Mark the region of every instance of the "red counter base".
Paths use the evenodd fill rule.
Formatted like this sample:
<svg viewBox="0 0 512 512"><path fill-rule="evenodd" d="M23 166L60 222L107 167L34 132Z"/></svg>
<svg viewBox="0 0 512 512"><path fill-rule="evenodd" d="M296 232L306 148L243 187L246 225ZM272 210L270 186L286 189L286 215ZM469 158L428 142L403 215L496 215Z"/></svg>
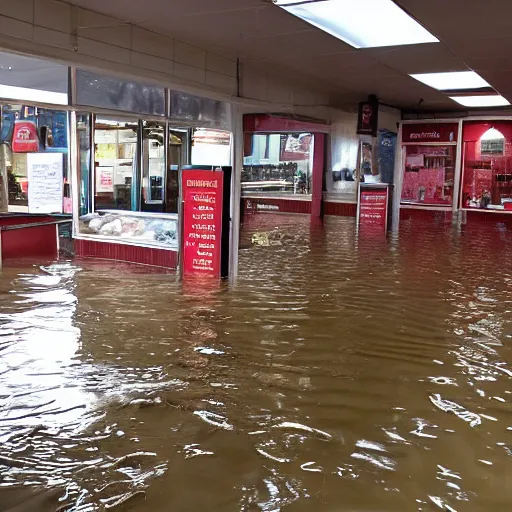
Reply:
<svg viewBox="0 0 512 512"><path fill-rule="evenodd" d="M357 204L351 203L325 202L324 203L324 215L334 216L349 217L357 217Z"/></svg>
<svg viewBox="0 0 512 512"><path fill-rule="evenodd" d="M450 209L450 211L440 210L442 211L434 210L406 208L400 208L400 221L414 220L425 221L434 221L438 223L448 223L452 223L453 213Z"/></svg>
<svg viewBox="0 0 512 512"><path fill-rule="evenodd" d="M91 258L118 261L128 263L140 264L171 269L177 269L178 259L178 251L154 248L150 248L104 242L99 242L91 240L75 239L75 250L76 256L84 258Z"/></svg>

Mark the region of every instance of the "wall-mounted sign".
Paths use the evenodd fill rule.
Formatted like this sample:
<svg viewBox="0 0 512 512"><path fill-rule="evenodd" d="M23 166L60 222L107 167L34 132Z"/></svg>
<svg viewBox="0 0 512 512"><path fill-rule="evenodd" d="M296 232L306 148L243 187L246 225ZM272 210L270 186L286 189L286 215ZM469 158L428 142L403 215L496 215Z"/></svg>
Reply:
<svg viewBox="0 0 512 512"><path fill-rule="evenodd" d="M113 181L114 177L114 167L96 167L96 193L112 193L114 190L114 185Z"/></svg>
<svg viewBox="0 0 512 512"><path fill-rule="evenodd" d="M213 170L209 169L186 169L182 171L183 217L183 234L182 263L184 275L204 275L219 277L221 272L221 253L223 210L224 174L222 169Z"/></svg>
<svg viewBox="0 0 512 512"><path fill-rule="evenodd" d="M30 153L39 151L39 141L36 124L32 121L24 120L17 120L14 124L12 143L12 151L15 153Z"/></svg>
<svg viewBox="0 0 512 512"><path fill-rule="evenodd" d="M358 124L357 129L357 134L362 135L370 135L373 137L377 137L378 121L378 116L379 104L376 96L369 96L368 100L359 104Z"/></svg>
<svg viewBox="0 0 512 512"><path fill-rule="evenodd" d="M28 191L28 201L29 213L62 213L63 207L63 154L59 153L32 153L27 155Z"/></svg>
<svg viewBox="0 0 512 512"><path fill-rule="evenodd" d="M458 123L428 123L424 124L402 124L402 143L442 143L457 142L458 136Z"/></svg>

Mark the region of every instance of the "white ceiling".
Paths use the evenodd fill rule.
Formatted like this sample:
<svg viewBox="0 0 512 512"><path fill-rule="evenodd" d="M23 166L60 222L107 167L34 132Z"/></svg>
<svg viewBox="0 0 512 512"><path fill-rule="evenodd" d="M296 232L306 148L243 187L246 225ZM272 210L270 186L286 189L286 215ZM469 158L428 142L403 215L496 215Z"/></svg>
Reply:
<svg viewBox="0 0 512 512"><path fill-rule="evenodd" d="M272 4L270 0L66 0L70 3L130 22L157 32L211 46L247 62L254 61L277 65L294 73L298 72L321 81L340 96L363 99L369 94L376 94L382 102L408 109L415 108L423 98L422 110L456 110L461 108L449 98L409 77L408 73L475 70L512 103L512 62L509 56L512 49L512 0L394 0L430 30L442 42L432 44L357 50L298 19Z"/></svg>

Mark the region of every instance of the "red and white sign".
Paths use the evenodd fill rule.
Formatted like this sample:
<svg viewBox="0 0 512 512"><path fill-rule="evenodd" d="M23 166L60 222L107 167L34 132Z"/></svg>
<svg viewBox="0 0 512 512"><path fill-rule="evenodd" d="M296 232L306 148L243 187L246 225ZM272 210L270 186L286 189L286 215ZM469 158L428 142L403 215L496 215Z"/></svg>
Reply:
<svg viewBox="0 0 512 512"><path fill-rule="evenodd" d="M458 123L428 123L424 124L402 124L402 143L433 143L437 142L442 143L457 142L458 136Z"/></svg>
<svg viewBox="0 0 512 512"><path fill-rule="evenodd" d="M223 207L223 170L213 170L192 169L182 171L182 187L184 203L183 212L183 245L182 250L183 260L183 275L205 275L220 278L221 264L222 217Z"/></svg>
<svg viewBox="0 0 512 512"><path fill-rule="evenodd" d="M362 188L360 192L359 205L359 227L370 227L384 233L387 231L388 205L389 197L388 188L372 188L364 189Z"/></svg>
<svg viewBox="0 0 512 512"><path fill-rule="evenodd" d="M39 142L36 125L34 122L25 120L17 120L14 124L12 143L12 151L15 153L34 153L39 151Z"/></svg>

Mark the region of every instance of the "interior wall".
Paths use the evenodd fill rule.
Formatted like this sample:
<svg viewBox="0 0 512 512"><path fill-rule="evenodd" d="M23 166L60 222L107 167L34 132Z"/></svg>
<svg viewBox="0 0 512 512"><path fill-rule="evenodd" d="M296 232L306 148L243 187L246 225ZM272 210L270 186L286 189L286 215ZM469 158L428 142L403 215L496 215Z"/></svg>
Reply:
<svg viewBox="0 0 512 512"><path fill-rule="evenodd" d="M238 68L236 58L211 51L189 41L185 42L166 35L155 33L91 11L73 6L64 1L56 0L0 0L0 48L57 60L73 65L89 67L134 77L140 77L169 87L186 88L187 92L204 95L226 100L235 98L254 102L256 111L259 102L273 104L297 110L302 108L329 104L329 96L321 87L306 83L296 76L291 77L265 70L264 66L244 64Z"/></svg>

